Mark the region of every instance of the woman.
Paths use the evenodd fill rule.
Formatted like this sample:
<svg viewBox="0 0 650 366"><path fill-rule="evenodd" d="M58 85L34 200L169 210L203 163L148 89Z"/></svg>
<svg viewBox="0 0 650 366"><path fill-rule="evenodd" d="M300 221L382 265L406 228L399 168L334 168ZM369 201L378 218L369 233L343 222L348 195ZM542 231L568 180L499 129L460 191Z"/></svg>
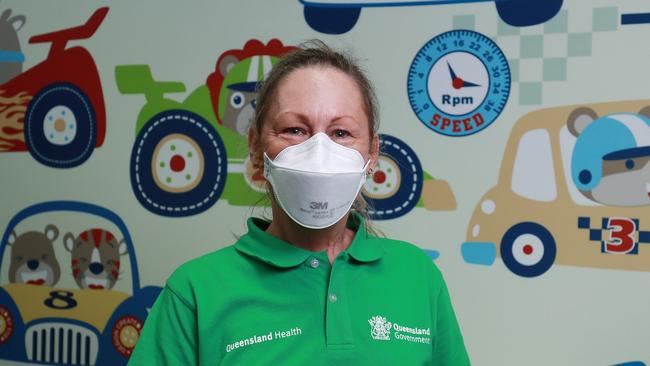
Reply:
<svg viewBox="0 0 650 366"><path fill-rule="evenodd" d="M411 244L374 236L354 202L365 179L376 164L378 153L377 117L375 97L369 82L352 60L319 42L312 42L286 56L274 67L259 92L255 123L249 130L249 149L254 166L262 168L270 185L273 220L269 222L255 218L248 219L248 232L233 245L186 263L173 274L151 311L129 365L468 365L469 361L444 281L438 269L422 251Z"/></svg>

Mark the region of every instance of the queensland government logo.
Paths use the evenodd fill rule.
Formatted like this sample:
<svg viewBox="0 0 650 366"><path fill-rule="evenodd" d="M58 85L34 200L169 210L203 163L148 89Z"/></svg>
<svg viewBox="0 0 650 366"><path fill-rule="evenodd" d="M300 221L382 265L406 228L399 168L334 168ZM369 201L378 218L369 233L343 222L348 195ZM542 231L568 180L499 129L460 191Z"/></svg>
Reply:
<svg viewBox="0 0 650 366"><path fill-rule="evenodd" d="M372 317L368 320L371 330L371 335L374 340L389 341L391 340L391 332L395 340L400 341L404 341L416 343L431 344L431 333L430 328L422 328L406 326L387 320L388 318L378 315Z"/></svg>
<svg viewBox="0 0 650 366"><path fill-rule="evenodd" d="M371 328L371 336L376 340L390 340L390 336L391 322L384 317L380 316L374 316L368 320L370 324Z"/></svg>
<svg viewBox="0 0 650 366"><path fill-rule="evenodd" d="M511 80L509 67L506 58L496 43L480 33L468 30L453 30L438 35L425 44L417 53L410 67L407 82L407 91L411 107L424 125L438 133L449 136L466 136L480 131L490 125L501 113L509 96Z"/></svg>

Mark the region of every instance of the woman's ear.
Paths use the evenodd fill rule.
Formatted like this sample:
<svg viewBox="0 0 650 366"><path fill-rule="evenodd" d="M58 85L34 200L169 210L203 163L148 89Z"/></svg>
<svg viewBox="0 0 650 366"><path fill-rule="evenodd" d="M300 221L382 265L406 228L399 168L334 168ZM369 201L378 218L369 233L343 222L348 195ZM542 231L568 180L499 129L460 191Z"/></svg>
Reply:
<svg viewBox="0 0 650 366"><path fill-rule="evenodd" d="M253 122L248 130L248 139L249 157L253 168L261 168L263 167L261 151L262 149L260 143L261 143L260 138L259 132L257 130L257 126Z"/></svg>
<svg viewBox="0 0 650 366"><path fill-rule="evenodd" d="M375 166L376 166L379 153L379 141L378 134L374 132L370 146L370 162L368 167L369 171L370 171L374 170Z"/></svg>

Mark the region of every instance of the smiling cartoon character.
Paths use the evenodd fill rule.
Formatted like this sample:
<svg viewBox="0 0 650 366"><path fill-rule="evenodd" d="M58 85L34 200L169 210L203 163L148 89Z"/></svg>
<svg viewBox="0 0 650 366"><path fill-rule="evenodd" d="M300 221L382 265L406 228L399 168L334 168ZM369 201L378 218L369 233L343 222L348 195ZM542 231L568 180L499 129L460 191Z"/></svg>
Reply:
<svg viewBox="0 0 650 366"><path fill-rule="evenodd" d="M64 238L64 244L66 249L72 253L71 264L74 278L78 286L82 289L111 289L119 278L120 256L127 254L124 240L119 241L108 231L103 229L95 228L84 231L77 238L71 233L67 233Z"/></svg>
<svg viewBox="0 0 650 366"><path fill-rule="evenodd" d="M242 50L235 49L224 52L218 59L215 72L210 75L207 81L216 115L219 123L244 136L247 132L248 128L254 117L255 113L257 90L258 84L265 79L280 56L292 50L294 46L285 46L279 39L272 39L266 45L255 38L247 42Z"/></svg>
<svg viewBox="0 0 650 366"><path fill-rule="evenodd" d="M54 252L53 245L54 240L58 237L59 231L57 227L51 224L46 226L44 232L32 231L26 232L19 236L15 231L11 232L7 244L12 247L11 256L11 262L9 270L9 282L14 283L53 286L57 283L60 277L60 268Z"/></svg>
<svg viewBox="0 0 650 366"><path fill-rule="evenodd" d="M650 117L650 107L646 107L639 114L629 113L612 114L599 117L591 108L577 108L568 119L568 129L577 139L573 153L571 168L573 181L581 193L589 199L602 204L614 206L637 206L650 205Z"/></svg>

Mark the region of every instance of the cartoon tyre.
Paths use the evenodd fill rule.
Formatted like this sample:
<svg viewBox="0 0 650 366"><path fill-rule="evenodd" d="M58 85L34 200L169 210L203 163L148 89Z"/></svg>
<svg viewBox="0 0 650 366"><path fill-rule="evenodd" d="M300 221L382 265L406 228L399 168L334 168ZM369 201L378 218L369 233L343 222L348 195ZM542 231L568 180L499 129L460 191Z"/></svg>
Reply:
<svg viewBox="0 0 650 366"><path fill-rule="evenodd" d="M347 32L353 28L359 18L361 9L360 7L343 7L339 8L335 7L320 7L304 6L304 17L308 25L313 29L326 34L342 34Z"/></svg>
<svg viewBox="0 0 650 366"><path fill-rule="evenodd" d="M495 1L496 8L499 15L504 22L510 25L520 27L534 25L543 23L555 16L562 6L563 0L526 1L524 0L508 0L504 1Z"/></svg>
<svg viewBox="0 0 650 366"><path fill-rule="evenodd" d="M59 168L69 168L77 166L86 161L92 153L95 146L97 131L95 112L86 95L78 88L71 84L64 83L50 85L41 90L32 100L28 106L25 118L25 140L29 151L36 160L47 166Z"/></svg>
<svg viewBox="0 0 650 366"><path fill-rule="evenodd" d="M553 237L549 231L541 225L530 222L522 222L511 227L504 235L501 243L500 250L502 259L507 268L516 274L525 277L536 277L546 272L553 265L556 255L556 245Z"/></svg>
<svg viewBox="0 0 650 366"><path fill-rule="evenodd" d="M415 207L421 195L423 184L423 171L420 163L414 151L403 141L390 135L380 134L380 152L374 172L367 179L362 190L363 195L370 207L368 211L371 218L378 220L397 218L407 213Z"/></svg>
<svg viewBox="0 0 650 366"><path fill-rule="evenodd" d="M140 203L150 211L163 216L187 216L197 214L206 210L218 200L226 183L227 159L224 144L215 129L199 115L183 110L169 110L156 115L145 124L136 139L131 156L131 181L133 190Z"/></svg>

